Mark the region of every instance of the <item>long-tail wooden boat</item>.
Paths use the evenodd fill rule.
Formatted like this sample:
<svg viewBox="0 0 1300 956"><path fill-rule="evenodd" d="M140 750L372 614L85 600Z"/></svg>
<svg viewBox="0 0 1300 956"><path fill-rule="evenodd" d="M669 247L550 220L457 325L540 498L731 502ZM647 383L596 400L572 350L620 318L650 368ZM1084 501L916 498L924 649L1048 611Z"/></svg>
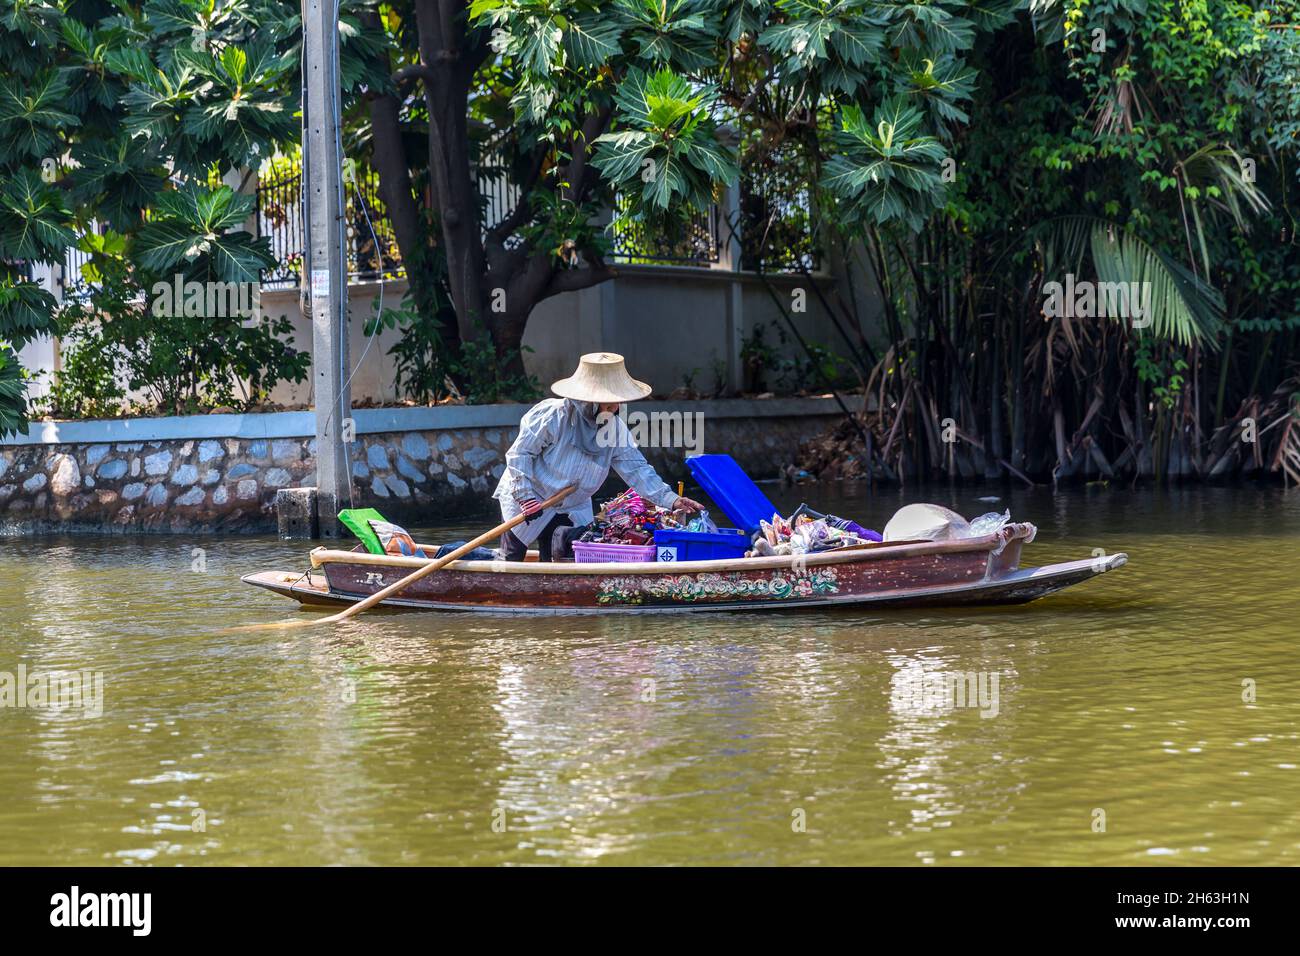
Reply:
<svg viewBox="0 0 1300 956"><path fill-rule="evenodd" d="M396 608L509 613L637 613L823 607L854 605L920 606L1025 603L1126 564L1125 553L1031 568L1019 568L1021 548L1037 533L1032 523L1013 523L990 535L958 540L890 542L810 554L667 563L556 563L459 560L425 577L382 605ZM334 605L361 600L407 575L430 559L320 548L311 551L311 569L300 572L268 571L243 576L243 581L295 599L306 605Z"/></svg>

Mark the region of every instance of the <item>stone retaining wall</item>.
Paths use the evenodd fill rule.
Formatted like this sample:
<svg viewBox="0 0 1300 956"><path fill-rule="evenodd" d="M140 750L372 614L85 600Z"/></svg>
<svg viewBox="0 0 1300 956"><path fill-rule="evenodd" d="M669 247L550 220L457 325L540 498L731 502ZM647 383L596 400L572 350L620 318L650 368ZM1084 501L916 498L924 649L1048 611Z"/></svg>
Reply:
<svg viewBox="0 0 1300 956"><path fill-rule="evenodd" d="M45 532L263 532L275 530L274 499L278 489L314 485L314 417L308 412L100 422L38 423L21 439L0 445L0 535ZM397 521L429 525L446 516L485 513L495 510L490 498L526 405L357 410L352 462L354 505L374 507ZM831 398L639 403L636 410L697 412L704 415L704 451L732 453L754 477L773 477L790 460L801 439L834 423L839 409ZM644 452L666 480L690 479L680 449L646 447Z"/></svg>

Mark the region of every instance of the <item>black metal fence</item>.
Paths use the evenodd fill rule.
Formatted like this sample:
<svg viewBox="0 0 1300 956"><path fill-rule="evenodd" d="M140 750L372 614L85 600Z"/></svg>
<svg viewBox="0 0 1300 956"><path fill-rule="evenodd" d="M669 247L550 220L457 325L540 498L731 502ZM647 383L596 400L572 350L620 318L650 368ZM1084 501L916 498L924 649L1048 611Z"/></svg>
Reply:
<svg viewBox="0 0 1300 956"><path fill-rule="evenodd" d="M760 153L756 151L747 155L742 163L740 187L740 217L741 269L746 271L787 272L817 271L821 264L820 247L817 237L813 194L809 186L810 176L797 156L787 155L782 151Z"/></svg>
<svg viewBox="0 0 1300 956"><path fill-rule="evenodd" d="M766 167L746 168L741 181L740 209L741 269L773 272L815 270L819 265L809 190L774 163ZM651 225L619 216L626 208L622 199L616 201L610 256L616 262L635 264L675 264L707 267L719 261L722 244L730 240L731 230L718 205L692 212L687 221ZM350 282L399 277L405 272L394 234L380 198L377 173L363 166L347 181L348 265ZM278 265L262 274L265 287L295 287L300 281L304 248L301 211L301 171L296 164L278 163L257 187L257 234L269 238ZM501 222L520 200L519 190L511 179L501 138L482 143L476 158L484 229Z"/></svg>
<svg viewBox="0 0 1300 956"><path fill-rule="evenodd" d="M626 209L626 200L620 197L616 200L616 212L612 232L611 257L618 262L634 264L674 264L706 266L719 261L721 241L721 211L715 203L706 210L691 210L689 218L685 222L673 221L651 227L644 222L619 218Z"/></svg>
<svg viewBox="0 0 1300 956"><path fill-rule="evenodd" d="M77 299L86 299L98 289L100 284L83 278L82 268L91 262L92 255L75 244L65 249L62 278L62 293L66 298ZM105 225L92 219L89 229L96 235L105 233Z"/></svg>
<svg viewBox="0 0 1300 956"><path fill-rule="evenodd" d="M345 183L345 213L347 224L346 254L349 282L374 281L383 278L396 278L404 275L404 267L392 227L379 194L378 174L371 169L358 167L354 176L347 177ZM278 265L262 273L264 288L296 287L300 281L305 248L301 210L302 173L298 164L281 164L260 180L256 193L256 235L269 238Z"/></svg>
<svg viewBox="0 0 1300 956"><path fill-rule="evenodd" d="M269 288L295 287L300 281L305 247L301 211L301 171L296 165L285 171L274 171L260 179L256 192L256 235L268 237L277 265L261 274L263 286Z"/></svg>

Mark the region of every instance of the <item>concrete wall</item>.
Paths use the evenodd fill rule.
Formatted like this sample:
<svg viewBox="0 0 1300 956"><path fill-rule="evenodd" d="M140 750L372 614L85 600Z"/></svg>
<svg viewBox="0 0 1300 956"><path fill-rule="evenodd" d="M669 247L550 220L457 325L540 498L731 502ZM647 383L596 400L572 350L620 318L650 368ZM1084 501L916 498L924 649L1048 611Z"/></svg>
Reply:
<svg viewBox="0 0 1300 956"><path fill-rule="evenodd" d="M48 394L51 383L52 373L59 363L57 338L52 337L42 337L24 345L18 352L19 360L25 369L33 373L33 378L28 384L27 393L30 399L38 399ZM33 267L32 279L46 289L56 289L58 268L42 263L36 263Z"/></svg>
<svg viewBox="0 0 1300 956"><path fill-rule="evenodd" d="M726 270L664 266L621 266L619 277L592 288L554 297L541 303L531 316L525 338L525 367L545 386L572 373L581 353L611 350L625 355L632 375L653 385L657 396L667 396L693 376L696 391L713 394L719 363L726 392L734 394L743 385L740 346L758 324L767 325L767 342L779 347L776 327L787 328L779 310L757 275ZM371 283L349 287L350 363L355 369L351 385L354 402L391 402L400 400L389 350L400 337L398 330L381 330L369 344L364 332L366 321L373 314L382 286ZM800 276L768 276L777 296L790 308L796 288L802 288L806 311L794 316L800 333L810 342L837 348L842 341L806 279ZM269 315L286 315L294 322L293 345L306 351L311 349L311 328L299 309L297 290L262 291L262 307ZM310 380L300 385L281 385L272 393L272 401L284 405L311 404ZM382 285L385 307L399 305L406 291L405 280ZM793 338L780 350L790 358L804 355ZM827 290L831 281L824 277L816 280Z"/></svg>
<svg viewBox="0 0 1300 956"><path fill-rule="evenodd" d="M349 364L354 370L351 383L353 403L392 403L400 399L396 384L394 363L388 352L400 338L399 330L381 330L369 339L365 333L366 322L374 315L381 296L383 308L396 308L400 305L408 287L404 279L389 282L356 284L349 286ZM294 325L290 343L297 349L310 352L312 348L312 328L300 309L298 289L264 290L261 294L261 307L264 313L273 317L287 316ZM282 406L313 405L311 373L301 384L282 383L271 393L271 401Z"/></svg>
<svg viewBox="0 0 1300 956"><path fill-rule="evenodd" d="M274 499L279 488L314 485L315 421L311 412L283 413L33 424L26 436L0 444L0 534L23 534L46 531L261 532L275 530ZM354 414L357 438L352 450L353 505L375 507L396 521L431 524L437 517L493 512L491 496L526 404L358 410ZM756 478L777 476L804 437L834 423L840 411L832 398L637 403L635 410L703 415L702 451L730 453ZM645 453L666 480L689 479L681 447L646 447ZM622 489L616 477L605 488L611 495Z"/></svg>
<svg viewBox="0 0 1300 956"><path fill-rule="evenodd" d="M778 347L777 328L786 328L784 319L758 276L729 270L664 266L621 266L619 277L596 287L547 299L534 310L525 338L525 367L545 386L571 373L582 353L607 350L623 353L634 376L653 385L657 396L668 396L692 377L696 391L713 395L720 365L726 394L736 394L744 384L739 349L758 324L767 326L766 342ZM400 338L399 330L382 330L369 340L364 329L382 294L384 307L399 306L408 287L404 279L383 283L353 284L349 289L351 386L354 404L399 402L394 363L388 352ZM801 276L775 275L767 278L788 309L800 287L807 311L794 315L800 333L809 341L841 350L841 339L808 282ZM261 291L260 307L268 316L287 316L293 324L291 343L303 352L312 350L311 326L300 311L298 289L266 290ZM42 339L27 346L21 354L25 367L41 374L31 396L43 395L58 353L53 340ZM282 384L272 391L271 401L287 407L312 405L311 375L302 384ZM802 358L803 352L792 338L781 351L788 357ZM831 279L816 280L829 291Z"/></svg>

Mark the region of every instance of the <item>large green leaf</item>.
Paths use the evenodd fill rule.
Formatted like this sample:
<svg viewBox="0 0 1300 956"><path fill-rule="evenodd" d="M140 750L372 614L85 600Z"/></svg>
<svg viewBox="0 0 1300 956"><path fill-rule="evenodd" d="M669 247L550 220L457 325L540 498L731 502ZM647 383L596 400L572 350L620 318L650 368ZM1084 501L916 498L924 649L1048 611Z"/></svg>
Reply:
<svg viewBox="0 0 1300 956"><path fill-rule="evenodd" d="M124 129L132 136L139 135L147 137L160 146L168 142L179 128L184 111L193 103L199 86L196 73L189 67L180 67L169 70L155 70L131 86L121 102L128 112L123 120Z"/></svg>
<svg viewBox="0 0 1300 956"><path fill-rule="evenodd" d="M166 171L155 144L122 136L117 141L100 139L79 145L73 152L76 165L70 176L78 201L92 205L98 218L121 230L129 229L140 221L141 214L163 191L167 183Z"/></svg>
<svg viewBox="0 0 1300 956"><path fill-rule="evenodd" d="M621 31L618 23L598 13L585 17L571 19L564 35L565 48L574 65L585 68L597 68L620 52L619 42Z"/></svg>
<svg viewBox="0 0 1300 956"><path fill-rule="evenodd" d="M136 236L132 254L142 268L153 275L165 275L175 270L191 274L207 270L214 279L222 281L251 282L258 280L261 271L276 262L265 239L256 239L244 232L229 231L242 224L253 209L252 197L237 194L226 185L211 190L188 182L179 189L166 192L159 198L155 218L144 226Z"/></svg>
<svg viewBox="0 0 1300 956"><path fill-rule="evenodd" d="M59 136L60 131L79 124L77 117L59 108L69 93L63 75L50 71L30 82L22 78L0 79L0 151L14 153L38 161L48 158L57 158L62 152Z"/></svg>
<svg viewBox="0 0 1300 956"><path fill-rule="evenodd" d="M26 411L26 390L27 386L22 367L16 355L8 346L0 342L0 439L25 432L29 424Z"/></svg>
<svg viewBox="0 0 1300 956"><path fill-rule="evenodd" d="M69 214L61 189L43 181L33 168L22 168L6 183L0 184L0 258L52 262L60 259L64 250L75 242L75 236L68 226Z"/></svg>
<svg viewBox="0 0 1300 956"><path fill-rule="evenodd" d="M825 166L821 184L840 201L850 219L861 217L878 224L900 219L914 229L920 229L926 215L941 203L945 191L939 169L946 153L937 138L924 132L924 115L900 96L881 104L869 122L861 108L850 106L842 111L840 128L835 137L836 152Z"/></svg>
<svg viewBox="0 0 1300 956"><path fill-rule="evenodd" d="M631 218L648 211L656 215L679 205L682 212L708 206L715 186L734 182L739 172L729 150L722 148L710 110L717 97L716 90L693 83L667 69L648 74L633 68L615 96L619 129L597 138L593 164L618 193L630 200L624 215Z"/></svg>
<svg viewBox="0 0 1300 956"><path fill-rule="evenodd" d="M230 166L255 165L273 151L274 144L292 139L298 128L298 121L293 114L295 101L284 96L278 87L290 66L290 60L280 56L268 43L254 42L246 50L227 47L215 56L207 51L178 51L178 59L197 74L212 81L197 88L194 97L185 109L180 131L182 136L192 138L217 150Z"/></svg>
<svg viewBox="0 0 1300 956"><path fill-rule="evenodd" d="M969 118L964 109L957 104L971 99L975 88L976 72L950 54L933 59L913 53L903 57L901 62L904 72L905 84L902 89L913 103L923 103L938 122L966 123Z"/></svg>
<svg viewBox="0 0 1300 956"><path fill-rule="evenodd" d="M54 316L57 303L50 293L31 281L15 281L6 279L0 281L0 340L18 348L41 336L55 334L57 326Z"/></svg>
<svg viewBox="0 0 1300 956"><path fill-rule="evenodd" d="M710 3L693 3L688 0L616 0L612 11L618 14L625 32L643 65L653 68L671 68L684 71L703 70L713 62L714 50L711 38L718 35L722 27L722 12L718 5Z"/></svg>
<svg viewBox="0 0 1300 956"><path fill-rule="evenodd" d="M937 55L962 51L970 48L974 40L974 23L936 4L906 2L880 3L876 7L886 22L886 43L893 48L925 50Z"/></svg>

